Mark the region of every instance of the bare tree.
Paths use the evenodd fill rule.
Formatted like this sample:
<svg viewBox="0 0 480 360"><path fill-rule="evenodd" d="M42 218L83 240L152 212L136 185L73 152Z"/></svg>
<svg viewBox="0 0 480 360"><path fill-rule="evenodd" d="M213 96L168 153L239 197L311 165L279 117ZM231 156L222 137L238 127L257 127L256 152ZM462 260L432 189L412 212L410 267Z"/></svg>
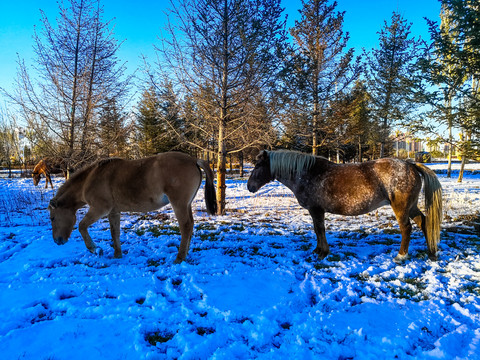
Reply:
<svg viewBox="0 0 480 360"><path fill-rule="evenodd" d="M42 11L41 28L34 33L34 47L36 58L32 76L24 61L19 58L18 65L17 87L15 93L8 95L21 108L23 117L35 134L35 142L48 153L62 156L71 162L86 162L98 155L96 132L101 110L111 99L115 99L116 104L122 104L132 77L124 75L125 67L121 65L115 55L120 45L114 38L110 23L102 20L103 9L100 5L100 0L69 0L69 7L64 7L63 2L59 4L60 14L53 26Z"/></svg>
<svg viewBox="0 0 480 360"><path fill-rule="evenodd" d="M9 171L9 177L12 177L12 169L13 165L26 165L27 157L29 151L24 144L23 149L21 138L25 138L24 130L18 126L17 119L13 114L2 108L0 108L0 162L6 165Z"/></svg>
<svg viewBox="0 0 480 360"><path fill-rule="evenodd" d="M267 123L272 120L255 105L269 103L278 68L277 52L285 39L285 21L281 20L282 9L279 0L182 0L177 3L172 2L171 22L167 28L168 38L163 38L159 52L163 65L163 70L171 74L183 95L193 101L204 123L197 122L192 125L205 133L205 138L212 138L211 126L205 123L214 123L215 141L207 144L213 146L217 155L217 191L218 213L225 213L225 188L226 160L229 153L236 152L253 145L263 143L265 126L253 127L253 123ZM243 134L254 129L260 129L247 142ZM195 146L203 146L206 144L191 144Z"/></svg>

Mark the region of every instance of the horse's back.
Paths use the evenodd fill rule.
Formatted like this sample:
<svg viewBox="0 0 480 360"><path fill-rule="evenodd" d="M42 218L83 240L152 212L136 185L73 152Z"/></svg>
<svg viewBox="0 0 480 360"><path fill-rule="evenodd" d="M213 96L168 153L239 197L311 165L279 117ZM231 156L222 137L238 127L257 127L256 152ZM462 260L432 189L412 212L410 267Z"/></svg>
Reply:
<svg viewBox="0 0 480 360"><path fill-rule="evenodd" d="M177 198L186 197L190 199L195 195L201 182L201 174L196 164L196 160L188 155L181 153L168 152L137 160L128 160L117 158L103 160L97 163L87 177L83 189L85 201L90 204L99 201L107 202L113 206L123 210L150 211L165 205L168 201L175 202ZM167 202L165 196L169 197Z"/></svg>
<svg viewBox="0 0 480 360"><path fill-rule="evenodd" d="M413 165L401 160L388 158L359 163L347 164L337 164L330 162L326 162L312 172L313 177L305 188L310 190L300 195L301 204L306 207L319 206L328 212L345 215L360 215L371 211L381 206L388 205L399 192L418 194L421 188L421 180ZM314 190L312 194L312 185Z"/></svg>
<svg viewBox="0 0 480 360"><path fill-rule="evenodd" d="M375 173L385 187L391 189L396 189L396 191L411 191L417 188L419 193L421 185L421 180L419 172L415 169L415 164L404 160L393 158L384 158L372 161Z"/></svg>

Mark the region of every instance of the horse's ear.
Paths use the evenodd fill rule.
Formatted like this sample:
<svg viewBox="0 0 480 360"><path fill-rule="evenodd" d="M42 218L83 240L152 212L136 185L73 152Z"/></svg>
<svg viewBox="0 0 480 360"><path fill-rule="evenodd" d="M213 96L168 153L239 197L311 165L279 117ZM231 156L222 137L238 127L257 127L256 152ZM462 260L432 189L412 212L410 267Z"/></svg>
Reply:
<svg viewBox="0 0 480 360"><path fill-rule="evenodd" d="M259 154L257 155L257 159L258 161L263 160L267 160L268 158L268 154L266 150L261 150Z"/></svg>
<svg viewBox="0 0 480 360"><path fill-rule="evenodd" d="M58 204L56 199L51 199L49 203L48 210L52 210L58 207Z"/></svg>

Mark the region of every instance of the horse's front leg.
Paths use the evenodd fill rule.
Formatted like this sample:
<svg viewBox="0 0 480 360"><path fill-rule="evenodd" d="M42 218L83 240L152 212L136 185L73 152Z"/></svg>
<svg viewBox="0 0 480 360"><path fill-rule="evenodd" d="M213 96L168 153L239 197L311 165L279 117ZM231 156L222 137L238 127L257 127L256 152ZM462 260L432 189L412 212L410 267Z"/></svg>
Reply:
<svg viewBox="0 0 480 360"><path fill-rule="evenodd" d="M315 208L308 209L313 221L314 228L317 238L317 246L314 251L320 259L324 259L329 253L329 246L326 239L325 230L325 226L324 222L325 218L325 213L323 209Z"/></svg>
<svg viewBox="0 0 480 360"><path fill-rule="evenodd" d="M113 210L109 213L108 217L110 225L110 229L113 243L114 251L114 258L122 258L122 255L120 239L120 212Z"/></svg>
<svg viewBox="0 0 480 360"><path fill-rule="evenodd" d="M48 187L49 182L51 187L53 190L53 186L51 178L49 173L44 173L46 179L46 183L45 188L47 189Z"/></svg>
<svg viewBox="0 0 480 360"><path fill-rule="evenodd" d="M91 207L87 213L84 218L80 221L79 226L79 231L83 239L88 250L92 253L97 253L97 247L92 240L88 232L88 227L90 226L102 217L106 213L103 211L99 211ZM100 249L98 253L99 255L103 255L103 251Z"/></svg>

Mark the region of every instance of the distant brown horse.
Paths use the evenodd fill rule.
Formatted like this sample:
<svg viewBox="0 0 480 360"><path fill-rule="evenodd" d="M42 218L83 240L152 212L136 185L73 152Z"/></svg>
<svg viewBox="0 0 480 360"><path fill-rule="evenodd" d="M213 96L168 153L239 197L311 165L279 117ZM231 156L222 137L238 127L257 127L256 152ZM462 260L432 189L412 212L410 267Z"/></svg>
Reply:
<svg viewBox="0 0 480 360"><path fill-rule="evenodd" d="M434 172L421 164L395 159L384 159L354 164L335 164L323 158L291 151L261 151L257 158L255 167L247 183L249 191L256 192L265 184L276 179L290 189L296 197L300 205L308 210L312 218L317 239L317 246L314 252L323 260L329 253L329 246L326 240L324 220L325 212L344 215L357 215L364 214L384 205L391 205L399 224L402 237L400 249L395 261L402 261L407 258L412 227L410 218L421 228L425 236L430 259L436 259L437 247L440 237L440 229L442 214L442 191L441 186ZM417 204L422 185L421 176L424 180L426 217L419 209Z"/></svg>
<svg viewBox="0 0 480 360"><path fill-rule="evenodd" d="M53 190L53 185L51 179L50 174L57 174L62 173L66 179L67 177L67 168L65 160L61 158L46 157L40 160L35 166L32 174L34 186L38 186L42 173L46 179L45 187L47 189L49 182Z"/></svg>
<svg viewBox="0 0 480 360"><path fill-rule="evenodd" d="M187 256L193 231L193 218L191 204L200 186L202 179L201 168L206 173L205 200L208 214L216 213L216 202L213 181L213 173L206 161L196 159L180 152L168 152L154 156L137 160L127 160L116 158L99 161L76 173L60 187L56 195L50 202L49 208L54 241L59 245L65 244L70 236L76 221L76 211L84 205L89 204L89 210L79 224L79 230L87 247L92 253L96 253L96 246L89 235L88 227L104 216L108 216L113 244L115 258L122 258L120 239L120 211L149 212L171 203L178 222L181 235L181 242L175 263L181 263Z"/></svg>

